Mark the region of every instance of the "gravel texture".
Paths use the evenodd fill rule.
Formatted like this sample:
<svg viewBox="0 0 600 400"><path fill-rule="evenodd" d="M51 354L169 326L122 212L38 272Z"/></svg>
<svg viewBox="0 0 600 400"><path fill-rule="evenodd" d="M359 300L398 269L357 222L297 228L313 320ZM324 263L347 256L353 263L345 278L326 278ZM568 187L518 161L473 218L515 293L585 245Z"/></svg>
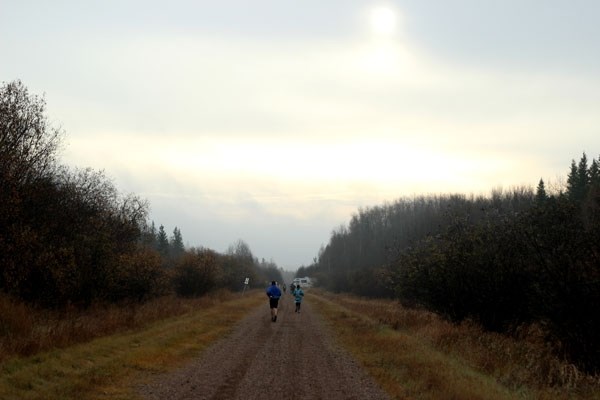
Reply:
<svg viewBox="0 0 600 400"><path fill-rule="evenodd" d="M264 305L243 319L232 333L209 348L199 358L182 368L164 375L157 376L155 380L138 390L143 399L167 399L172 400L195 399L257 399L270 398L346 400L390 399L372 380L351 357L334 342L330 333L320 317L311 306L309 290L300 314L295 313L292 295L286 293L281 300L277 322L271 322L267 296Z"/></svg>

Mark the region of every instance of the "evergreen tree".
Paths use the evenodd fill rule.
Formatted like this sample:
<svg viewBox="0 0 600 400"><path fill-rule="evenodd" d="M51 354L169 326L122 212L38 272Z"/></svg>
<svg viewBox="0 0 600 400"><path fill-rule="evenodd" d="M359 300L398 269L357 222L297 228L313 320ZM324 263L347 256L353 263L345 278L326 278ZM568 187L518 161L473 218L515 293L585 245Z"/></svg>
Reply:
<svg viewBox="0 0 600 400"><path fill-rule="evenodd" d="M574 199L576 198L577 189L579 185L578 182L578 172L577 165L574 159L572 159L569 173L567 177L567 193L569 198Z"/></svg>
<svg viewBox="0 0 600 400"><path fill-rule="evenodd" d="M150 229L150 233L154 238L155 242L156 241L157 235L157 231L154 220L152 221Z"/></svg>
<svg viewBox="0 0 600 400"><path fill-rule="evenodd" d="M173 235L170 242L170 255L175 259L179 258L183 254L185 250L184 246L181 232L179 228L175 227L173 231Z"/></svg>
<svg viewBox="0 0 600 400"><path fill-rule="evenodd" d="M539 205L540 204L544 203L548 198L548 196L545 189L545 185L543 179L540 179L536 191L536 201Z"/></svg>
<svg viewBox="0 0 600 400"><path fill-rule="evenodd" d="M152 222L149 226L146 224L143 230L142 235L142 244L148 247L155 249L157 248L157 232L154 221L152 221Z"/></svg>
<svg viewBox="0 0 600 400"><path fill-rule="evenodd" d="M590 186L596 187L600 187L600 168L599 161L600 163L600 158L599 156L599 160L593 159L591 165L589 169L589 174Z"/></svg>
<svg viewBox="0 0 600 400"><path fill-rule="evenodd" d="M586 154L584 152L579 162L577 170L579 187L583 196L589 187L590 179L588 168L588 163Z"/></svg>
<svg viewBox="0 0 600 400"><path fill-rule="evenodd" d="M570 170L567 181L567 192L570 199L576 201L582 201L585 197L589 189L590 183L590 172L588 171L587 158L586 154L584 152L578 164L576 164L574 160L572 160Z"/></svg>
<svg viewBox="0 0 600 400"><path fill-rule="evenodd" d="M160 225L158 232L157 239L157 249L163 258L168 258L169 254L169 243L168 238L163 225Z"/></svg>

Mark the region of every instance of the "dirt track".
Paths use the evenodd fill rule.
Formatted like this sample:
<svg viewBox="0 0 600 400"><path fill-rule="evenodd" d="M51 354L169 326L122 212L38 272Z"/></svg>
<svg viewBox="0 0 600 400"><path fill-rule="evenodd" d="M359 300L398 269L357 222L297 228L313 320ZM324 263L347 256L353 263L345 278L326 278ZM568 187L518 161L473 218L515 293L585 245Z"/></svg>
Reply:
<svg viewBox="0 0 600 400"><path fill-rule="evenodd" d="M281 299L277 323L271 322L266 296L264 305L240 322L232 334L210 347L202 356L185 367L176 371L156 378L154 382L139 389L144 399L167 399L171 400L188 399L245 399L284 398L342 400L389 399L347 354L335 344L320 317L311 309L310 294L305 299L301 315L294 312L293 298L288 294Z"/></svg>

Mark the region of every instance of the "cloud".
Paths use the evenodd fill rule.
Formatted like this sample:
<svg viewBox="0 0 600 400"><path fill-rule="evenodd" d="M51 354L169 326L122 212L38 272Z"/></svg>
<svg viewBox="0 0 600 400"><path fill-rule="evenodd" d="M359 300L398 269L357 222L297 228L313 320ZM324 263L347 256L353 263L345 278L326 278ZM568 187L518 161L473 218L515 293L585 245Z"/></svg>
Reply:
<svg viewBox="0 0 600 400"><path fill-rule="evenodd" d="M366 27L371 2L334 0L326 3L309 0L296 4L267 0L252 3L176 1L170 4L108 1L89 9L68 1L47 8L44 18L32 12L30 2L15 2L0 17L0 34L9 33L19 40L0 43L3 59L2 72L6 79L22 78L34 93L46 93L49 115L67 130L66 163L106 170L122 191L137 193L151 201L153 218L171 228L179 225L189 243L222 249L240 237L249 242L257 255L269 258L270 243L285 257L287 243L298 243L293 249L311 255L285 262L308 262L331 231L360 207L379 204L402 196L425 193L486 191L499 185L535 184L539 178L563 173L571 158L600 147L598 104L600 100L595 3L582 1L540 9L536 2L505 2L493 5L463 0L434 5L410 0L393 9L400 16L394 34L373 37Z"/></svg>

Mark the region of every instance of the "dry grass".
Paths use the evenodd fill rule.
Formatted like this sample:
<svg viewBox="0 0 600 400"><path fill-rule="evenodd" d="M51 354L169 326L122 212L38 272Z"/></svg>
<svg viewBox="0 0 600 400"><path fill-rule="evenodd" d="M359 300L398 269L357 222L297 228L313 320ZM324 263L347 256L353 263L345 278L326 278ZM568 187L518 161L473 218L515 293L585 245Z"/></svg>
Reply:
<svg viewBox="0 0 600 400"><path fill-rule="evenodd" d="M115 305L96 305L84 311L72 307L57 311L42 310L16 302L5 296L0 295L0 361L13 356L27 356L51 349L62 348L126 330L138 329L161 319L180 315L217 304L230 295L227 291L221 291L196 299L183 299L172 296L155 299L145 303L139 303Z"/></svg>
<svg viewBox="0 0 600 400"><path fill-rule="evenodd" d="M264 301L262 292L256 291L241 295L222 292L196 300L164 298L143 305L123 307L96 307L83 314L70 309L61 313L46 313L0 298L0 399L134 399L131 382L168 370L192 357L230 329L249 311ZM360 360L388 393L400 399L600 399L600 378L586 376L574 367L553 357L538 327L530 327L523 331L521 340L484 332L472 324L453 325L428 312L401 308L395 301L369 300L327 293L312 289L310 301L318 305L343 344Z"/></svg>
<svg viewBox="0 0 600 400"><path fill-rule="evenodd" d="M534 326L524 330L519 341L502 335L484 332L476 325L465 323L458 326L447 322L426 311L402 308L397 302L384 300L369 300L343 295L336 295L314 290L313 295L340 339L358 359L366 365L370 372L390 394L399 399L600 399L600 377L588 377L572 365L565 363L553 356L549 345L544 342L540 329Z"/></svg>
<svg viewBox="0 0 600 400"><path fill-rule="evenodd" d="M264 301L262 292L253 291L244 295L221 293L196 300L183 301L174 299L163 299L122 315L116 310L99 311L96 317L107 318L103 323L90 315L81 316L75 321L88 327L82 331L92 331L92 325L98 329L122 331L122 333L97 338L87 342L57 350L46 351L27 357L7 357L0 364L0 399L11 399L131 399L135 398L132 382L169 369L184 362L197 354L218 338L230 331L237 322ZM88 333L64 334L58 336L63 339L79 340ZM60 332L69 332L71 328L61 328ZM30 331L24 326L25 332Z"/></svg>

